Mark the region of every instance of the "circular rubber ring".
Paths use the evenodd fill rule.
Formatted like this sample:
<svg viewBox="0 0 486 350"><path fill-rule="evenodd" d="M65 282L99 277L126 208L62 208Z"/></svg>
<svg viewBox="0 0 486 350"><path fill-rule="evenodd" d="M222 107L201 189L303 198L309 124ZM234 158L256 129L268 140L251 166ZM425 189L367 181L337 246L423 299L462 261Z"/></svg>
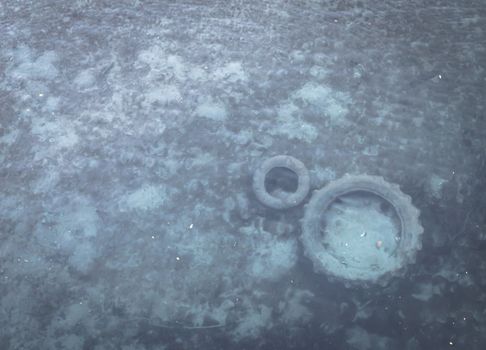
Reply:
<svg viewBox="0 0 486 350"><path fill-rule="evenodd" d="M323 214L338 197L356 191L368 192L379 196L392 205L400 221L400 242L394 253L396 257L396 264L384 269L377 274L365 273L359 276L355 276L356 281L376 283L386 281L390 276L399 274L407 264L414 262L417 252L422 246L421 237L424 230L419 221L419 210L411 203L411 197L403 193L397 185L386 182L382 177L365 175L352 176L348 175L340 179L333 181L323 188L315 191L306 207L302 227L302 240L305 254L313 263L315 271L327 274L335 278L347 280L346 276L341 275L343 268L336 268L339 264L335 257L324 249L321 243L322 238L320 230L320 225Z"/></svg>
<svg viewBox="0 0 486 350"><path fill-rule="evenodd" d="M310 188L310 177L307 169L303 163L297 159L293 157L285 155L280 155L265 160L256 170L253 177L253 189L258 200L267 206L276 209L284 209L293 207L298 205L304 200L308 193ZM292 171L297 175L298 181L297 191L288 194L288 196L276 197L268 192L265 187L265 180L268 173L273 169L278 167L286 168Z"/></svg>

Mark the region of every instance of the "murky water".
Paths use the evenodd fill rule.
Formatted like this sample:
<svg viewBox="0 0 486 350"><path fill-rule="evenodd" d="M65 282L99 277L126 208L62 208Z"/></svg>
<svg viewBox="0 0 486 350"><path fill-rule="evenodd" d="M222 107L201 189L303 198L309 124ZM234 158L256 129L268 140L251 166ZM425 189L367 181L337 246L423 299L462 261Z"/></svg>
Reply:
<svg viewBox="0 0 486 350"><path fill-rule="evenodd" d="M0 11L0 349L447 349L483 349L486 343L486 261L485 180L486 150L486 5L481 1L287 1L111 1L1 1ZM300 206L277 211L260 204L252 190L252 174L263 160L282 153L300 159L309 170L312 190L319 189L347 173L380 175L412 197L424 228L423 248L403 276L394 277L386 286L350 286L314 270L301 244L301 220L312 192ZM266 185L274 193L295 191L294 175L276 171Z"/></svg>

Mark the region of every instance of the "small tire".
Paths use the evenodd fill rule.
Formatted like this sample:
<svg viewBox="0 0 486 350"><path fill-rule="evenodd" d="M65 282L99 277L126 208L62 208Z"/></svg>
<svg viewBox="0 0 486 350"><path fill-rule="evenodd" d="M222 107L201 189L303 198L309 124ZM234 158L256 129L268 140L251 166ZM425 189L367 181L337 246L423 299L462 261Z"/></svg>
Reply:
<svg viewBox="0 0 486 350"><path fill-rule="evenodd" d="M308 170L302 162L293 157L285 155L280 155L265 160L256 170L253 177L253 189L258 200L265 205L271 208L278 209L287 209L299 205L305 198L308 195L310 187L310 178ZM288 196L278 197L274 196L267 191L265 187L265 180L268 173L273 169L279 167L288 169L292 171L297 175L298 183L296 191L288 194Z"/></svg>

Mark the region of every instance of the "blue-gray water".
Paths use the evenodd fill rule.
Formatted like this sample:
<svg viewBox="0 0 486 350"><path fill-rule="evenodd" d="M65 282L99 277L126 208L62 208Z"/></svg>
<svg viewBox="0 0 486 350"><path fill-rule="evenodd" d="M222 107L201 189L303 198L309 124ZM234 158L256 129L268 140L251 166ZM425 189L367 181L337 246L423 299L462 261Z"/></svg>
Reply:
<svg viewBox="0 0 486 350"><path fill-rule="evenodd" d="M358 350L485 349L486 336L486 5L482 0L242 1L112 1L2 0L0 4L0 349L169 349L351 349ZM348 173L378 175L400 186L421 212L423 247L405 275L392 279L387 286L348 287L324 274L314 272L310 261L304 256L300 238L304 205L282 211L268 209L258 202L251 185L253 171L263 159L284 153L300 159L310 171L312 191Z"/></svg>

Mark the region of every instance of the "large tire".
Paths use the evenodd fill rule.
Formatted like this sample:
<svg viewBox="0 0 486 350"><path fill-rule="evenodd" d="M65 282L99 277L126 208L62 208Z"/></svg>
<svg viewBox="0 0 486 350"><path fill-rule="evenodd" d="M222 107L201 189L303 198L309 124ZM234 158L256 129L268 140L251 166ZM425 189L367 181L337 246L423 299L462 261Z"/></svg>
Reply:
<svg viewBox="0 0 486 350"><path fill-rule="evenodd" d="M284 209L293 207L299 205L304 200L308 193L310 188L310 177L307 169L302 162L293 157L284 155L279 155L265 160L256 170L253 177L253 189L258 200L267 206L276 209ZM287 168L294 172L298 178L298 185L296 191L283 197L275 197L266 190L265 185L265 180L268 173L273 169L278 167Z"/></svg>
<svg viewBox="0 0 486 350"><path fill-rule="evenodd" d="M306 255L313 263L315 272L326 274L332 278L340 280L349 285L355 282L361 284L376 283L385 284L391 276L396 275L403 271L406 265L415 261L416 253L422 248L421 237L423 229L419 221L419 210L413 206L410 196L403 193L397 185L386 182L382 177L365 175L352 176L347 175L342 178L332 182L323 188L315 191L306 207L302 227L302 241ZM379 271L371 271L371 269L362 269L362 266L348 266L356 269L350 272L347 265L338 260L335 256L326 250L323 244L323 234L320 230L322 222L323 214L338 197L357 191L370 193L381 197L393 207L400 222L400 240L393 254L393 264L381 267Z"/></svg>

